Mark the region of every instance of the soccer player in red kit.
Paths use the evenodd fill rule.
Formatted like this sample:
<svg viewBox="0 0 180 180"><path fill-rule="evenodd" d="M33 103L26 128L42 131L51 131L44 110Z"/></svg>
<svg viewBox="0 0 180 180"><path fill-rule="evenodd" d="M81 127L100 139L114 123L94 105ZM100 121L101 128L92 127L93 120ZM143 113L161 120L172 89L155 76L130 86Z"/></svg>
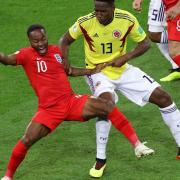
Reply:
<svg viewBox="0 0 180 180"><path fill-rule="evenodd" d="M65 120L86 121L91 118L97 117L110 119L112 123L130 142L134 146L139 146L140 150L146 151L148 155L149 149L140 142L133 128L125 116L111 103L105 100L87 95L77 95L72 90L63 66L61 53L57 45L48 45L48 39L44 27L40 25L32 25L28 28L27 33L31 46L31 47L21 49L14 54L8 56L0 52L0 62L6 65L22 65L30 82L38 97L38 111L33 117L26 130L24 135L21 140L19 140L13 149L5 175L1 180L12 180L17 168L23 160L29 148L40 139L51 132L60 124ZM94 73L97 69L93 70L82 69L70 67L68 74L74 75L74 76Z"/></svg>
<svg viewBox="0 0 180 180"><path fill-rule="evenodd" d="M166 8L167 19L168 29L168 36L169 52L171 57L178 66L180 67L180 0L163 0L164 4Z"/></svg>

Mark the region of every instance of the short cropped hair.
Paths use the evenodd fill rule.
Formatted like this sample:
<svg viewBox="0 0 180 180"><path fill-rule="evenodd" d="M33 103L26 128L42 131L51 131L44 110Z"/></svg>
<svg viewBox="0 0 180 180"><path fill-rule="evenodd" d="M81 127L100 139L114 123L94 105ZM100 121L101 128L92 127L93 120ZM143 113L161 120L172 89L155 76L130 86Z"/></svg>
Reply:
<svg viewBox="0 0 180 180"><path fill-rule="evenodd" d="M45 28L41 25L39 24L33 24L29 26L27 30L27 35L29 38L30 33L35 30L40 29L42 29L46 32Z"/></svg>
<svg viewBox="0 0 180 180"><path fill-rule="evenodd" d="M107 2L107 3L112 5L113 3L114 5L115 0L94 0L96 1Z"/></svg>

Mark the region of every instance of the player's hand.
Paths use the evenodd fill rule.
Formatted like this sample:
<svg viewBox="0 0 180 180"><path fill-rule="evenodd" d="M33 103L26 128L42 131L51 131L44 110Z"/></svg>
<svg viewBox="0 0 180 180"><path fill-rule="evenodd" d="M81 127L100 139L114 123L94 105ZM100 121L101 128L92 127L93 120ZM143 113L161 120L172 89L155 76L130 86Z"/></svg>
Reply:
<svg viewBox="0 0 180 180"><path fill-rule="evenodd" d="M141 12L142 8L141 6L142 0L134 0L132 5L134 10L135 10L139 12Z"/></svg>
<svg viewBox="0 0 180 180"><path fill-rule="evenodd" d="M96 65L97 66L93 69L91 69L91 74L95 74L101 72L101 70L105 68L107 65L107 63L103 63Z"/></svg>
<svg viewBox="0 0 180 180"><path fill-rule="evenodd" d="M174 19L179 13L180 15L180 11L179 7L175 6L173 6L173 7L166 11L166 13L167 19L173 20L171 19Z"/></svg>
<svg viewBox="0 0 180 180"><path fill-rule="evenodd" d="M128 60L127 55L125 55L121 56L121 57L110 62L106 63L106 67L107 66L120 67L124 65L126 63L127 63Z"/></svg>

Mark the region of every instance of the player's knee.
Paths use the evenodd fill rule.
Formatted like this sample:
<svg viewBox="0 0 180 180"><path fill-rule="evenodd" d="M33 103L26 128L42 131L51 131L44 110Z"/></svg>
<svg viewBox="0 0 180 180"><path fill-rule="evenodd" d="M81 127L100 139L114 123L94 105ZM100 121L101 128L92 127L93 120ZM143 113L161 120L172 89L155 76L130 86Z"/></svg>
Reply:
<svg viewBox="0 0 180 180"><path fill-rule="evenodd" d="M167 92L160 88L157 88L154 92L150 98L150 102L154 103L160 107L161 108L167 107L168 106L172 104L172 100L171 97Z"/></svg>
<svg viewBox="0 0 180 180"><path fill-rule="evenodd" d="M34 138L36 137L30 134L25 134L22 139L23 142L26 147L30 147L35 143L37 138Z"/></svg>
<svg viewBox="0 0 180 180"><path fill-rule="evenodd" d="M103 102L103 104L100 109L99 117L102 118L106 118L108 115L113 109L115 105L114 102L110 101L107 101L107 100Z"/></svg>
<svg viewBox="0 0 180 180"><path fill-rule="evenodd" d="M149 39L153 42L159 43L161 40L161 32L152 32L148 31L148 35Z"/></svg>
<svg viewBox="0 0 180 180"><path fill-rule="evenodd" d="M172 104L172 101L170 95L166 92L163 91L161 96L160 97L160 105L161 103L163 107L166 107Z"/></svg>
<svg viewBox="0 0 180 180"><path fill-rule="evenodd" d="M112 101L107 101L105 105L106 108L105 109L106 114L108 115L113 109L115 107L115 103Z"/></svg>

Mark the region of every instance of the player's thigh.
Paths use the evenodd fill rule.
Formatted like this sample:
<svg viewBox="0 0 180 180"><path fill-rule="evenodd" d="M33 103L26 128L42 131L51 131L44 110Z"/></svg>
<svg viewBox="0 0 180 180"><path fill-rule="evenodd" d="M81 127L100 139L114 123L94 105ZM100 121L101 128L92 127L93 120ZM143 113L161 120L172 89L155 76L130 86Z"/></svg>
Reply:
<svg viewBox="0 0 180 180"><path fill-rule="evenodd" d="M107 76L102 73L96 73L98 74L94 74L90 76L85 76L86 81L90 88L92 92L95 97L99 97L102 94L107 92L112 94L113 97L112 97L115 102L119 101L118 100L118 97L114 90L115 90L115 86L112 82Z"/></svg>
<svg viewBox="0 0 180 180"><path fill-rule="evenodd" d="M67 111L67 107L66 102L64 102L62 101L48 108L39 108L38 110L33 117L32 120L33 121L42 125L50 129L51 132L55 130L65 119L65 115ZM67 100L68 102L68 99Z"/></svg>
<svg viewBox="0 0 180 180"><path fill-rule="evenodd" d="M89 97L84 107L83 112L83 117L85 117L86 119L95 118L93 117L107 118L108 113L112 111L114 107L114 103L111 101L101 98L97 98L90 96L92 97Z"/></svg>
<svg viewBox="0 0 180 180"><path fill-rule="evenodd" d="M130 100L138 105L142 106L149 102L149 98L152 93L156 88L160 86L160 84L158 83L148 75L144 72L138 68L133 66L130 66L122 75L122 76L119 81L119 83L117 80L117 89L126 97Z"/></svg>
<svg viewBox="0 0 180 180"><path fill-rule="evenodd" d="M71 98L69 105L68 111L65 113L67 114L65 119L68 121L68 120L79 121L86 121L86 119L84 117L84 113L85 107L87 103L90 96L88 95L84 95L74 94Z"/></svg>
<svg viewBox="0 0 180 180"><path fill-rule="evenodd" d="M147 29L151 32L161 32L163 31L165 26L166 26L166 20L164 6L161 0L151 0L150 2L148 16L148 22L149 28Z"/></svg>
<svg viewBox="0 0 180 180"><path fill-rule="evenodd" d="M108 112L111 112L114 106L114 103L105 99L93 96L85 95L73 95L71 99L71 101L69 109L67 113L66 120L81 121L85 121L91 118L98 117L103 117L103 118L107 117Z"/></svg>

